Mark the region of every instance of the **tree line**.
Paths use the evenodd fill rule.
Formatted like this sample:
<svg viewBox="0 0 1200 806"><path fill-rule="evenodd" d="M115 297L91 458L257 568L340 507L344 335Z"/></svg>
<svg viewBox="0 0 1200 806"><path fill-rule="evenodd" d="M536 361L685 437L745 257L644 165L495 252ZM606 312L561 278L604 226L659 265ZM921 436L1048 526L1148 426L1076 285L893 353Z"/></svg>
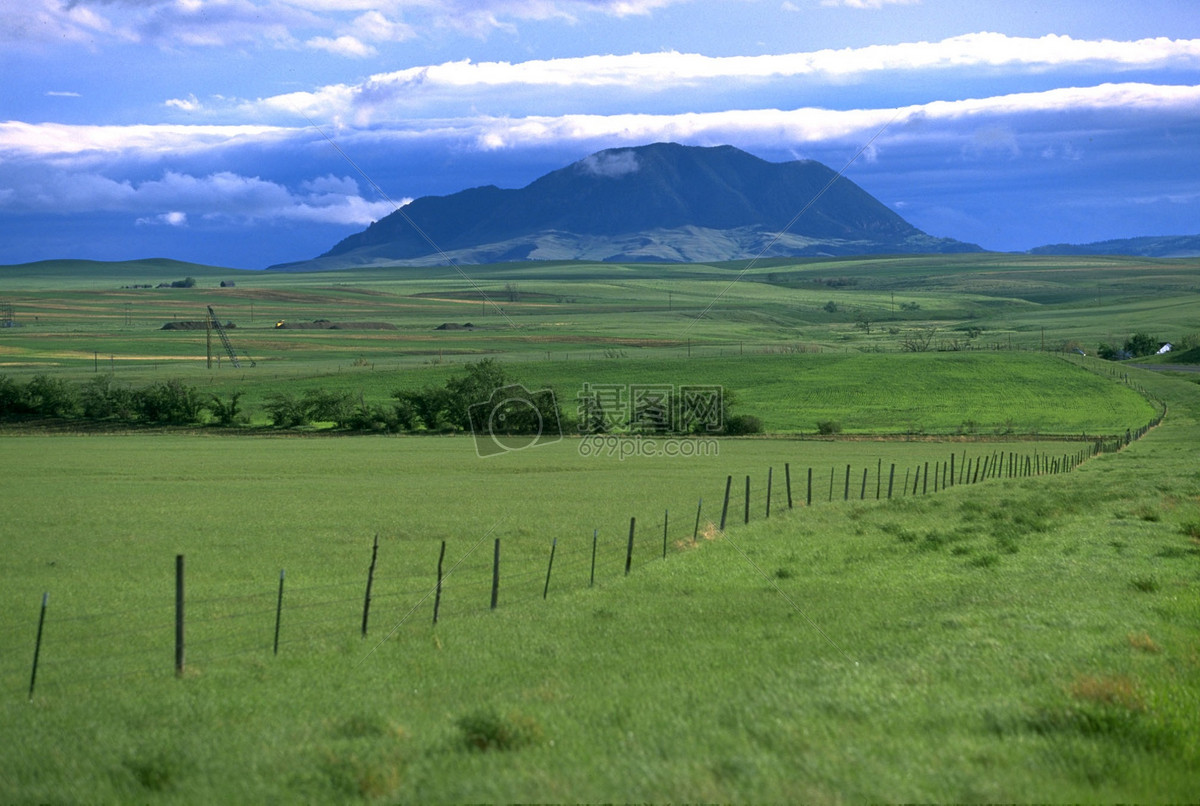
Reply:
<svg viewBox="0 0 1200 806"><path fill-rule="evenodd" d="M466 365L464 374L450 378L442 385L394 392L389 403L368 403L348 390L309 389L302 392L280 391L268 396L262 407L273 428L290 429L331 422L336 429L388 433L442 433L469 432L480 428L511 434L540 433L551 425L566 432L579 426L575 419L562 409L557 396L547 390L531 392L508 376L501 365L492 358ZM0 374L0 421L71 420L128 424L187 426L210 424L226 427L247 427L251 421L241 402L243 393L211 394L175 378L136 389L117 382L112 374L98 375L80 384L40 373L24 384ZM729 409L731 398L727 390L722 400L721 434L760 433L762 424L754 416L733 414ZM677 434L676 423L669 422L659 424ZM595 423L583 422L590 433L600 430ZM621 424L630 430L637 430L638 422Z"/></svg>

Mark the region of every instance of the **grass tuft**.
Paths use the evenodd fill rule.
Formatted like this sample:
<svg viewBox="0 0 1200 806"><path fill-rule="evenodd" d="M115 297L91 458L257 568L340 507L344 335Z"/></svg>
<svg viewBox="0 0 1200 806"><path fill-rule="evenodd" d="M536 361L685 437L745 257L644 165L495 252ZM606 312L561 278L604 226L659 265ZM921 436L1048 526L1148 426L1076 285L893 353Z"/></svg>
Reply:
<svg viewBox="0 0 1200 806"><path fill-rule="evenodd" d="M536 744L542 740L542 729L534 719L518 713L502 716L492 709L482 709L467 714L456 720L455 724L458 729L461 745L464 749L476 751L510 751Z"/></svg>
<svg viewBox="0 0 1200 806"><path fill-rule="evenodd" d="M1162 649L1148 634L1144 633L1128 633L1127 640L1130 646L1135 649L1150 654L1157 654L1161 653Z"/></svg>
<svg viewBox="0 0 1200 806"><path fill-rule="evenodd" d="M1146 593L1153 593L1159 591L1161 586L1156 577L1152 576L1140 576L1133 579L1130 584L1135 590Z"/></svg>

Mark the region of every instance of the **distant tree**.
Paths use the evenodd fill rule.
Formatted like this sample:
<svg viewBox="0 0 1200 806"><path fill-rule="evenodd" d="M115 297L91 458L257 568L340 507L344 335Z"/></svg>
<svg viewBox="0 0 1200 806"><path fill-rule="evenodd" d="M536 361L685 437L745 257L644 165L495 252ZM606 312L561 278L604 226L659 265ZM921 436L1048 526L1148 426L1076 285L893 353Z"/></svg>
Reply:
<svg viewBox="0 0 1200 806"><path fill-rule="evenodd" d="M870 314L864 310L860 310L856 313L855 320L855 325L857 328L865 331L866 335L871 335L872 321Z"/></svg>
<svg viewBox="0 0 1200 806"><path fill-rule="evenodd" d="M0 418L9 418L23 414L28 413L24 392L24 388L7 376L0 375Z"/></svg>
<svg viewBox="0 0 1200 806"><path fill-rule="evenodd" d="M930 350L937 327L929 327L910 332L901 342L902 350L909 352L926 352Z"/></svg>
<svg viewBox="0 0 1200 806"><path fill-rule="evenodd" d="M333 422L338 429L348 427L354 412L352 396L349 392L341 392L314 389L305 392L300 402L309 422Z"/></svg>
<svg viewBox="0 0 1200 806"><path fill-rule="evenodd" d="M177 379L170 379L133 392L132 404L138 415L147 422L174 425L184 425L198 422L204 407L197 389Z"/></svg>
<svg viewBox="0 0 1200 806"><path fill-rule="evenodd" d="M830 300L823 306L823 310L828 313L832 314L837 313L839 309L838 305L834 301Z"/></svg>
<svg viewBox="0 0 1200 806"><path fill-rule="evenodd" d="M243 393L239 391L235 391L230 394L228 402L224 401L219 395L212 395L207 407L216 419L218 424L225 427L231 427L244 422L245 418L242 416L239 401Z"/></svg>
<svg viewBox="0 0 1200 806"><path fill-rule="evenodd" d="M1160 342L1155 338L1144 332L1137 332L1130 337L1124 344L1124 350L1129 353L1131 357L1141 357L1155 354L1158 350L1160 346Z"/></svg>
<svg viewBox="0 0 1200 806"><path fill-rule="evenodd" d="M33 376L24 389L25 402L30 412L45 417L65 417L76 413L78 400L75 388L64 380L44 375Z"/></svg>
<svg viewBox="0 0 1200 806"><path fill-rule="evenodd" d="M507 282L503 288L509 302L517 302L519 299L520 293L518 284L514 282Z"/></svg>
<svg viewBox="0 0 1200 806"><path fill-rule="evenodd" d="M135 394L129 389L115 384L113 374L105 374L96 376L82 385L79 390L79 400L83 416L88 419L101 420L113 418L128 421L136 418Z"/></svg>
<svg viewBox="0 0 1200 806"><path fill-rule="evenodd" d="M281 428L292 428L310 424L308 413L302 401L293 394L283 392L271 395L263 405L273 426Z"/></svg>

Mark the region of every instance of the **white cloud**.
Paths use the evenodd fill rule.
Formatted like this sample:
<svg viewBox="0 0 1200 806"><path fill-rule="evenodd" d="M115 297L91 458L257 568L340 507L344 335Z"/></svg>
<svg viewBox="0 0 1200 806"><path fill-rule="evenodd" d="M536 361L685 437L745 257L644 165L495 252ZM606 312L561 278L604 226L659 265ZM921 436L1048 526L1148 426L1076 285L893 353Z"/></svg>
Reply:
<svg viewBox="0 0 1200 806"><path fill-rule="evenodd" d="M117 181L97 173L35 170L5 179L13 193L0 195L0 210L66 214L105 212L128 213L135 216L135 224L185 227L195 218L246 223L280 221L299 221L364 226L394 211L393 205L385 201L370 202L358 195L358 184L346 177L323 176L303 183L296 191L276 182L223 171L203 176L167 171L159 178L139 182ZM168 210L164 214L147 211Z"/></svg>
<svg viewBox="0 0 1200 806"><path fill-rule="evenodd" d="M333 39L322 37L316 37L309 40L304 44L310 48L327 51L336 55L357 58L366 58L377 54L376 49L353 36L343 35Z"/></svg>
<svg viewBox="0 0 1200 806"><path fill-rule="evenodd" d="M538 116L515 119L487 118L460 121L462 134L471 133L479 147L486 150L578 141L615 141L639 144L661 140L702 144L741 143L782 147L787 144L829 141L872 134L884 126L899 133L906 125L1004 118L1046 112L1058 115L1071 111L1172 111L1189 114L1200 104L1200 86L1163 86L1131 83L1060 89L956 101L939 101L890 109L833 110L812 107L790 110L754 109L670 115L639 114ZM977 153L986 145L999 145L1011 152L1015 144L983 135L981 140L972 134Z"/></svg>
<svg viewBox="0 0 1200 806"><path fill-rule="evenodd" d="M192 47L221 47L243 44L296 47L302 42L343 56L360 57L368 55L366 42L403 41L425 32L449 29L484 36L495 30L511 30L521 21L558 19L574 23L586 15L626 16L647 14L658 8L691 0L25 0L0 2L0 42L25 47L60 46L64 43L92 47L121 42L151 43L165 48ZM390 21L383 13L410 15L411 22ZM344 37L356 39L364 46L358 49Z"/></svg>
<svg viewBox="0 0 1200 806"><path fill-rule="evenodd" d="M637 172L640 168L636 153L630 150L606 151L590 155L578 163L579 169L585 173L606 178L615 178Z"/></svg>
<svg viewBox="0 0 1200 806"><path fill-rule="evenodd" d="M412 109L422 103L455 97L472 102L504 104L506 96L495 91L509 88L518 92L530 87L584 90L615 88L649 92L681 87L702 87L716 94L748 82L787 82L800 77L831 81L863 78L873 73L928 70L1003 69L1020 73L1065 67L1108 74L1115 70L1169 66L1200 67L1200 40L1143 39L1134 41L1082 40L1056 35L1030 38L983 32L934 41L758 56L714 57L676 51L591 56L519 62L476 62L461 60L372 75L361 84L338 84L246 102L239 112L259 115L302 109L310 116L347 118L362 123L395 117L409 117Z"/></svg>
<svg viewBox="0 0 1200 806"><path fill-rule="evenodd" d="M927 123L982 120L975 128L1023 115L1045 112L1059 114L1087 111L1193 114L1200 105L1200 86L1121 83L910 105L897 108L868 108L841 110L809 107L794 109L737 109L681 114L575 114L515 117L481 115L457 118L417 119L359 129L344 121L330 133L341 144L352 147L357 137L370 142L393 141L473 144L483 150L590 141L640 145L648 142L673 141L701 144L750 143L774 147L861 137L887 124L892 134ZM69 162L110 161L117 157L150 161L169 154L174 157L253 144L294 147L320 138L310 127L179 125L88 126L10 121L0 123L0 158Z"/></svg>
<svg viewBox="0 0 1200 806"><path fill-rule="evenodd" d="M179 211L172 211L151 217L143 217L136 219L135 224L140 225L167 225L175 227L187 226L187 214Z"/></svg>
<svg viewBox="0 0 1200 806"><path fill-rule="evenodd" d="M80 93L72 91L48 91L44 94L49 97L60 97L77 98L82 97Z"/></svg>
<svg viewBox="0 0 1200 806"><path fill-rule="evenodd" d="M829 7L845 7L859 9L879 9L889 5L910 5L919 3L921 0L821 0L821 5Z"/></svg>
<svg viewBox="0 0 1200 806"><path fill-rule="evenodd" d="M113 155L123 153L132 153L144 156L159 154L176 154L235 145L249 141L259 142L279 139L294 133L293 129L268 126L242 125L190 125L170 124L102 125L75 125L52 123L31 124L19 121L0 122L0 156L47 157L95 153Z"/></svg>
<svg viewBox="0 0 1200 806"><path fill-rule="evenodd" d="M194 112L200 110L202 106L194 94L190 94L186 99L169 99L164 102L164 106L176 108L186 112Z"/></svg>

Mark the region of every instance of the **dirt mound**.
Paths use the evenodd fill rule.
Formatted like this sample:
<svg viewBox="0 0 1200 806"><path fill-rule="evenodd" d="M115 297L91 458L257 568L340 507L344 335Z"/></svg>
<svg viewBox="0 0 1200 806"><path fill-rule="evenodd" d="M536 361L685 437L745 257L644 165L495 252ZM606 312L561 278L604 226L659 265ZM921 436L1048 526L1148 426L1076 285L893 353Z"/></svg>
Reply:
<svg viewBox="0 0 1200 806"><path fill-rule="evenodd" d="M194 321L186 321L175 321L164 324L160 329L169 331L182 330L188 331L197 330L205 330L207 325L204 320ZM232 329L237 328L235 324L231 322L227 322L222 326L226 329Z"/></svg>
<svg viewBox="0 0 1200 806"><path fill-rule="evenodd" d="M460 324L447 322L436 327L435 330L444 331L470 330L474 330L475 326L471 323Z"/></svg>
<svg viewBox="0 0 1200 806"><path fill-rule="evenodd" d="M276 329L302 329L307 330L311 329L348 330L398 330L397 326L391 323L379 322L352 322L338 323L327 320L316 320L312 322L291 322L283 321L276 324Z"/></svg>

